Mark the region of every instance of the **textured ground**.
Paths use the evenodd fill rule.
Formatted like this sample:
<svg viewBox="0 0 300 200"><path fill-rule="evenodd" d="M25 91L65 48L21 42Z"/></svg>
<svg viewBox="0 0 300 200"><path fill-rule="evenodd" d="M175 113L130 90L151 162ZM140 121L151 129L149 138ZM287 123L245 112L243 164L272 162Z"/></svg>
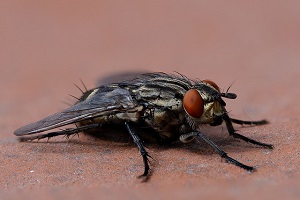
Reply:
<svg viewBox="0 0 300 200"><path fill-rule="evenodd" d="M71 198L75 199L103 197L112 198L134 199L143 197L162 199L168 197L177 199L184 198L217 197L225 199L257 197L279 199L287 198L296 199L300 194L299 128L300 120L299 92L300 58L300 18L298 1L183 1L125 1L109 2L88 0L83 2L75 1L1 1L0 12L0 89L1 93L0 104L0 197L38 199ZM234 82L231 91L238 94L237 100L227 100L227 107L232 117L250 120L266 118L272 123L264 126L243 128L237 125L240 133L260 141L275 144L275 150L261 149L229 137L224 126L216 127L205 127L201 130L231 156L249 165L258 165L258 171L252 174L224 162L202 141L184 145L175 145L168 148L161 148L155 145L148 145L148 151L155 159L152 163L153 174L148 182L144 183L136 177L143 172L142 160L137 149L133 144L104 141L83 135L67 140L60 137L47 142L19 143L13 134L14 129L68 107L63 102L73 102L67 94L80 95L73 83L80 84L81 78L89 88L94 87L98 79L107 75L122 71L142 71L140 70L172 72L177 71L192 78L211 79L218 83L221 88L225 90Z"/></svg>

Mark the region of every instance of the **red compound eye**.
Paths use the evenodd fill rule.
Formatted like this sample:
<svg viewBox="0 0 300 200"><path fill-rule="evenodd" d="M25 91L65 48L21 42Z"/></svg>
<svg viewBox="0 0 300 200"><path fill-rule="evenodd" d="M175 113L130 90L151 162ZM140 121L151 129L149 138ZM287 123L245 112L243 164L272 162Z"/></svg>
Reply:
<svg viewBox="0 0 300 200"><path fill-rule="evenodd" d="M183 104L184 108L189 115L194 118L200 118L203 113L204 105L203 100L199 93L196 89L189 89L185 94L183 100Z"/></svg>
<svg viewBox="0 0 300 200"><path fill-rule="evenodd" d="M213 87L220 92L219 86L214 82L208 79L204 79L206 80L203 80L203 82L207 83Z"/></svg>

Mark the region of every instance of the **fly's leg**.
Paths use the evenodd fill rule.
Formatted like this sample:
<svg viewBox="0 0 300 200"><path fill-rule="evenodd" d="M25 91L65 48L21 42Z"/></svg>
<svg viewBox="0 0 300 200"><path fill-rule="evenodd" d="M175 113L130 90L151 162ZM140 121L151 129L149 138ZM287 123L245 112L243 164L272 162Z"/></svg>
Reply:
<svg viewBox="0 0 300 200"><path fill-rule="evenodd" d="M147 176L149 173L149 168L150 170L148 157L152 158L145 149L140 139L131 128L128 123L129 122L125 122L125 124L126 128L133 139L133 140L138 147L139 150L143 158L144 166L144 173L140 176Z"/></svg>
<svg viewBox="0 0 300 200"><path fill-rule="evenodd" d="M214 149L220 156L226 160L226 162L233 164L246 170L250 172L251 172L255 171L255 168L251 166L246 165L228 156L226 152L224 151L214 143L208 138L200 132L199 131L195 131L185 134L181 135L180 138L181 141L188 141L192 138L199 137L202 139Z"/></svg>
<svg viewBox="0 0 300 200"><path fill-rule="evenodd" d="M26 137L22 137L18 139L21 141L26 141L39 140L41 139L55 137L61 135L65 135L67 137L71 136L69 135L77 134L81 132L82 132L99 127L102 124L89 124L91 125L86 125L74 128L68 128L64 130L55 132L51 132L43 134Z"/></svg>
<svg viewBox="0 0 300 200"><path fill-rule="evenodd" d="M226 114L222 116L222 117L226 123L227 128L230 135L231 135L235 138L238 138L247 142L260 146L271 149L275 148L274 147L272 144L268 144L257 141L249 138L240 134L236 133L236 131L233 127L232 122L242 124L247 124L251 123L250 121L245 121L232 119ZM259 125L264 124L267 122L264 120L260 121L256 121L252 122L252 123L252 124Z"/></svg>
<svg viewBox="0 0 300 200"><path fill-rule="evenodd" d="M270 123L266 120L254 121L247 121L231 118L230 117L230 121L237 124L244 125L262 125Z"/></svg>

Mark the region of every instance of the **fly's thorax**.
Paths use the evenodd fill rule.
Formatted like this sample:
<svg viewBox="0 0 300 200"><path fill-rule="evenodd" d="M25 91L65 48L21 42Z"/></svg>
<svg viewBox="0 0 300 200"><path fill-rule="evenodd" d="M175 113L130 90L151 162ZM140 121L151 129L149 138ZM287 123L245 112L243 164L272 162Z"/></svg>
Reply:
<svg viewBox="0 0 300 200"><path fill-rule="evenodd" d="M176 82L174 83L169 83L162 79L162 82L158 83L154 81L141 86L137 88L130 90L136 101L145 106L144 114L141 118L148 125L158 132L159 135L163 138L168 138L168 139L176 137L177 133L179 134L180 125L181 126L185 120L185 113L183 109L182 101L182 97L185 91L182 87L178 86Z"/></svg>

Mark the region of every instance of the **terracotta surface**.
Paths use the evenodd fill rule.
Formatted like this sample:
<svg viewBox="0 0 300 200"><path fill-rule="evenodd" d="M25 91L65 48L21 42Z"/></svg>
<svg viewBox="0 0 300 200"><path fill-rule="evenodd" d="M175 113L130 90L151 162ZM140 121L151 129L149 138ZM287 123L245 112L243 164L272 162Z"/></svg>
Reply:
<svg viewBox="0 0 300 200"><path fill-rule="evenodd" d="M115 198L120 197L124 199L153 198L159 199L172 198L193 198L252 199L257 197L279 199L287 198L296 199L300 194L299 127L300 123L299 88L300 62L300 26L299 1L123 1L42 1L34 0L24 1L4 1L0 2L0 88L1 92L0 105L0 188L1 198L43 199L72 198ZM221 89L225 90L233 83L229 90L238 94L237 100L227 100L227 108L231 116L248 120L267 118L271 122L269 125L244 128L236 126L240 133L260 141L275 144L275 150L262 149L229 137L224 126L214 127L205 127L201 130L231 156L249 165L258 165L258 171L252 174L226 163L202 141L183 145L177 144L165 149L153 144L146 147L154 159L151 164L153 172L147 183L136 177L143 172L142 159L136 147L131 143L119 143L101 140L82 134L69 140L61 137L30 143L19 143L13 133L16 128L68 107L63 102L75 102L68 94L80 96L80 92L72 83L80 85L80 78L90 88L94 87L98 79L114 72L145 70L171 72L177 71L192 78L211 79L218 83Z"/></svg>

